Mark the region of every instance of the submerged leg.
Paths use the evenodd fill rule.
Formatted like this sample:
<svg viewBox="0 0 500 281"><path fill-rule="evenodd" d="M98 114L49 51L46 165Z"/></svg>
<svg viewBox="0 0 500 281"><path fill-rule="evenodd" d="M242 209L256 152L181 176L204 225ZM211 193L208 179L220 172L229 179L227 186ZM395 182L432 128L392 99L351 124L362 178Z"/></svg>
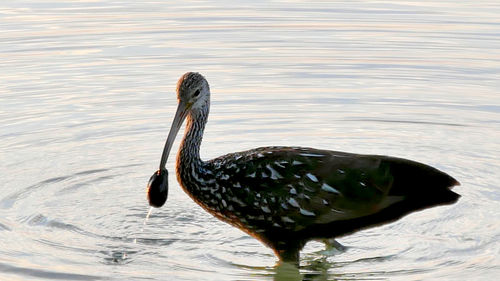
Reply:
<svg viewBox="0 0 500 281"><path fill-rule="evenodd" d="M287 248L289 249L277 250L276 252L282 262L289 263L291 263L297 266L299 265L300 251L299 249L293 248Z"/></svg>
<svg viewBox="0 0 500 281"><path fill-rule="evenodd" d="M278 280L295 281L302 281L303 277L300 273L299 269L295 264L283 262L280 262L275 268L275 274L273 280L278 281Z"/></svg>

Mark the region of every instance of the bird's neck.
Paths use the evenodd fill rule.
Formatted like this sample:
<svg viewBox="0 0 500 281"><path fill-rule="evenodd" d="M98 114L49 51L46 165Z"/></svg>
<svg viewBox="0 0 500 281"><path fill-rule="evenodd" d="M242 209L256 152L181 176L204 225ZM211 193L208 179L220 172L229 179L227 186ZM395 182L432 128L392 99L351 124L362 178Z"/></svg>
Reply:
<svg viewBox="0 0 500 281"><path fill-rule="evenodd" d="M204 162L200 159L200 148L206 123L207 121L209 110L209 101L207 104L197 111L192 111L187 117L187 121L185 133L181 143L177 157L177 167L179 174L187 174L192 175L199 172L203 166Z"/></svg>

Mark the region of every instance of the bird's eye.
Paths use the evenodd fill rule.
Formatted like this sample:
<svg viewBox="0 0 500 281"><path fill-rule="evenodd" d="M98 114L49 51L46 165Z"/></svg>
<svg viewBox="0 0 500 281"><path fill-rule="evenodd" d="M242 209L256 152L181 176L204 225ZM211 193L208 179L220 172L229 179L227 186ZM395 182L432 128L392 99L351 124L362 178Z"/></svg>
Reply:
<svg viewBox="0 0 500 281"><path fill-rule="evenodd" d="M193 97L198 97L200 93L200 91L198 88L194 93Z"/></svg>

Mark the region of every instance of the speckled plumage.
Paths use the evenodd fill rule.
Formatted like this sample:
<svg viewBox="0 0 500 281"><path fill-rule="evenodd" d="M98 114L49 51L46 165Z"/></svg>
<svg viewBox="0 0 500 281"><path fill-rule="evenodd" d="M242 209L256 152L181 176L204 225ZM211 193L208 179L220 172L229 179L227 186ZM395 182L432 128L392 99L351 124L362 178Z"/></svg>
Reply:
<svg viewBox="0 0 500 281"><path fill-rule="evenodd" d="M210 94L208 83L201 74L189 72L182 76L178 83L177 88L180 105L177 115L187 118L186 130L177 157L177 179L188 195L201 206L216 217L245 231L273 249L282 260L298 262L300 249L310 240L330 239L368 227L393 221L413 211L437 205L454 203L460 196L448 189L458 181L448 175L427 165L404 159L374 155L363 155L301 147L264 147L225 155L209 161L201 161L199 151L209 110ZM163 165L173 140L169 135L162 159ZM174 120L173 128L183 123Z"/></svg>

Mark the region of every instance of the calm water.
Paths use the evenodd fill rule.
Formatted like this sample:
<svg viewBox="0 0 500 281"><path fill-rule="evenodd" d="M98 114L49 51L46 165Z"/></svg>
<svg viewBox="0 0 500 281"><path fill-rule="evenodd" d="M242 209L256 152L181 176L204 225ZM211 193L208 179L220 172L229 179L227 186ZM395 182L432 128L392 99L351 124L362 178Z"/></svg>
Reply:
<svg viewBox="0 0 500 281"><path fill-rule="evenodd" d="M297 1L194 1L1 1L0 12L0 280L278 280L288 274L294 280L493 280L500 275L500 22L498 1L350 1L325 2ZM388 154L417 160L437 167L456 177L463 184L455 190L464 196L457 204L414 213L395 223L357 233L338 240L350 248L345 253L324 257L321 244L311 243L304 249L300 272L279 267L272 252L242 232L212 218L183 194L174 177L173 157L169 160L170 196L165 207L155 210L142 230L148 207L145 196L146 181L156 168L177 102L174 93L176 80L186 71L199 71L207 77L212 87L212 110L201 153L205 160L229 152L267 145L297 145L364 153Z"/></svg>

